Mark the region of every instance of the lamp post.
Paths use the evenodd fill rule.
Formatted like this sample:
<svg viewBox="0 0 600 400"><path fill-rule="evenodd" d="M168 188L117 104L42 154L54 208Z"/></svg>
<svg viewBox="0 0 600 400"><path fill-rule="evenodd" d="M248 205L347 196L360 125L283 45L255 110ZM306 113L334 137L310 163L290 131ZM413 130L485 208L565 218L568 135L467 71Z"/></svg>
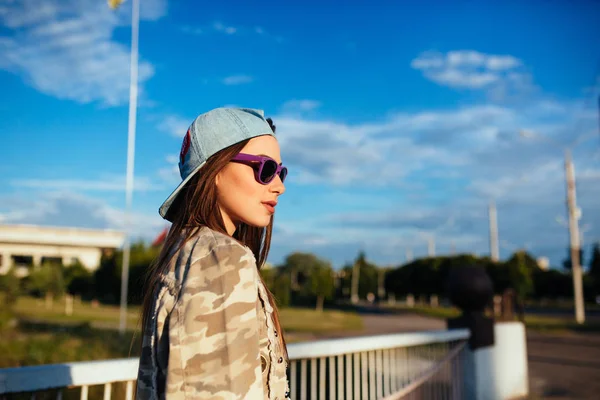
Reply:
<svg viewBox="0 0 600 400"><path fill-rule="evenodd" d="M489 223L489 231L490 249L490 253L492 261L497 262L499 261L499 248L498 235L497 216L496 205L494 200L490 200L488 211Z"/></svg>
<svg viewBox="0 0 600 400"><path fill-rule="evenodd" d="M131 220L130 216L131 212L134 178L135 139L138 86L138 48L139 26L139 0L132 0L131 54L130 55L130 80L128 126L127 159L126 174L126 189L125 236L122 265L120 309L120 316L119 331L121 335L125 334L127 321L127 304L130 252L130 228ZM108 0L109 7L116 10L124 0Z"/></svg>
<svg viewBox="0 0 600 400"><path fill-rule="evenodd" d="M570 248L574 293L575 315L575 319L578 324L583 324L585 321L585 309L583 293L582 270L580 257L580 231L578 225L578 221L581 216L581 210L577 207L576 198L575 178L574 165L572 159L571 149L584 140L593 135L582 135L569 146L564 146L548 138L526 130L521 130L520 135L526 138L531 137L544 140L549 143L563 150L564 154L565 177L566 183L568 220L570 239Z"/></svg>

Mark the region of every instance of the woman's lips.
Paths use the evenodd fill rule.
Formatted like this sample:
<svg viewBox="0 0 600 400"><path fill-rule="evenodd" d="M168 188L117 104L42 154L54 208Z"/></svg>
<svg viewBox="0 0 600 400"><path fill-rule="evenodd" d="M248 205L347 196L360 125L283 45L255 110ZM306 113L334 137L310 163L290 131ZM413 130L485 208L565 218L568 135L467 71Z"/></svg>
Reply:
<svg viewBox="0 0 600 400"><path fill-rule="evenodd" d="M268 212L269 211L272 215L275 211L275 206L278 204L275 202L263 202L262 204L264 205Z"/></svg>

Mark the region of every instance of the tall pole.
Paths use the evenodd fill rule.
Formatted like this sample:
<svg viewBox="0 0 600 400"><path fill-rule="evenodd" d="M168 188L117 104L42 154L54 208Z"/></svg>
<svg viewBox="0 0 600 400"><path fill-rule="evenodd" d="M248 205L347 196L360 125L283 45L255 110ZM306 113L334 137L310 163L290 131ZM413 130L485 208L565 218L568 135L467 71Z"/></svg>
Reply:
<svg viewBox="0 0 600 400"><path fill-rule="evenodd" d="M490 249L490 253L492 261L497 262L499 261L499 245L498 236L497 217L497 213L496 206L494 200L490 200L488 212L489 218L489 231Z"/></svg>
<svg viewBox="0 0 600 400"><path fill-rule="evenodd" d="M584 300L583 296L582 273L580 254L580 243L578 221L579 217L579 213L576 202L575 174L570 149L565 149L565 169L567 192L567 205L569 222L570 244L571 262L574 292L575 314L575 319L578 324L583 324L585 320Z"/></svg>
<svg viewBox="0 0 600 400"><path fill-rule="evenodd" d="M407 248L405 254L407 263L413 261L414 257L413 256L412 250L411 248Z"/></svg>
<svg viewBox="0 0 600 400"><path fill-rule="evenodd" d="M428 256L430 257L434 257L435 255L435 239L433 235L430 235L428 239Z"/></svg>
<svg viewBox="0 0 600 400"><path fill-rule="evenodd" d="M351 303L354 304L358 303L359 299L359 295L358 291L359 287L359 281L360 269L359 260L357 259L354 264L353 266L351 286Z"/></svg>
<svg viewBox="0 0 600 400"><path fill-rule="evenodd" d="M378 295L380 302L381 300L382 302L385 297L385 275L386 269L384 268L379 268L378 273Z"/></svg>
<svg viewBox="0 0 600 400"><path fill-rule="evenodd" d="M132 25L130 71L130 94L129 105L128 128L127 164L126 177L126 201L125 224L125 239L123 255L121 285L120 318L119 331L121 335L125 334L127 322L127 301L130 253L130 218L134 180L134 167L135 145L137 100L138 88L138 46L139 24L139 0L132 0Z"/></svg>

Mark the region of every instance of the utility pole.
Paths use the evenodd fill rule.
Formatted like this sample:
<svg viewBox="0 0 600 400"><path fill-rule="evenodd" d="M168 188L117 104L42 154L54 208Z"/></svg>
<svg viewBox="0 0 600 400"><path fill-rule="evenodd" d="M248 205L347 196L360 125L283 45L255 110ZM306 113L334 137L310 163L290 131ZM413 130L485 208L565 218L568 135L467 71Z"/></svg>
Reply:
<svg viewBox="0 0 600 400"><path fill-rule="evenodd" d="M351 286L351 303L353 304L357 304L359 300L358 287L359 289L359 279L360 271L359 260L357 259L354 264L353 266Z"/></svg>
<svg viewBox="0 0 600 400"><path fill-rule="evenodd" d="M569 222L570 244L571 261L574 292L575 314L576 323L583 324L585 320L584 300L583 296L582 273L580 254L580 243L578 221L580 212L576 204L575 174L570 149L565 149L565 170L567 190L567 205Z"/></svg>
<svg viewBox="0 0 600 400"><path fill-rule="evenodd" d="M385 278L386 268L380 267L378 273L378 295L380 303L385 297L385 287L384 282Z"/></svg>
<svg viewBox="0 0 600 400"><path fill-rule="evenodd" d="M580 256L580 233L578 225L578 221L581 216L581 212L577 206L576 201L575 174L571 151L579 143L591 137L596 133L580 136L570 146L565 148L560 144L550 139L546 138L547 141L555 145L564 149L565 163L565 174L567 198L568 224L569 228L571 261L573 281L574 293L575 318L577 323L582 324L585 322L585 315L583 291L582 276L582 270ZM522 130L519 134L523 137L528 137L533 136L531 132Z"/></svg>
<svg viewBox="0 0 600 400"><path fill-rule="evenodd" d="M435 255L435 239L433 235L432 235L428 237L428 256L430 257L434 257Z"/></svg>
<svg viewBox="0 0 600 400"><path fill-rule="evenodd" d="M413 257L412 249L411 248L407 248L405 254L407 263L413 261L414 258Z"/></svg>
<svg viewBox="0 0 600 400"><path fill-rule="evenodd" d="M455 241L453 240L451 240L450 254L453 255L455 255L456 251Z"/></svg>
<svg viewBox="0 0 600 400"><path fill-rule="evenodd" d="M497 217L497 213L496 206L494 200L490 200L488 212L489 216L489 231L490 249L490 253L492 261L497 262L499 261L499 247L498 236Z"/></svg>

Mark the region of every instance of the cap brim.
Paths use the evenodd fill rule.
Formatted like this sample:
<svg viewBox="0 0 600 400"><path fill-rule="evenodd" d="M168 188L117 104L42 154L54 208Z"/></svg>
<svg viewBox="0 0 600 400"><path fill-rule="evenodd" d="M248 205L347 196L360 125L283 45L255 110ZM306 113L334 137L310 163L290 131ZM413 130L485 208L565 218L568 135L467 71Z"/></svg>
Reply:
<svg viewBox="0 0 600 400"><path fill-rule="evenodd" d="M173 222L173 214L171 208L179 195L186 185L198 172L202 168L206 162L206 160L193 170L176 188L171 194L164 202L159 209L159 214L165 219L170 222Z"/></svg>

